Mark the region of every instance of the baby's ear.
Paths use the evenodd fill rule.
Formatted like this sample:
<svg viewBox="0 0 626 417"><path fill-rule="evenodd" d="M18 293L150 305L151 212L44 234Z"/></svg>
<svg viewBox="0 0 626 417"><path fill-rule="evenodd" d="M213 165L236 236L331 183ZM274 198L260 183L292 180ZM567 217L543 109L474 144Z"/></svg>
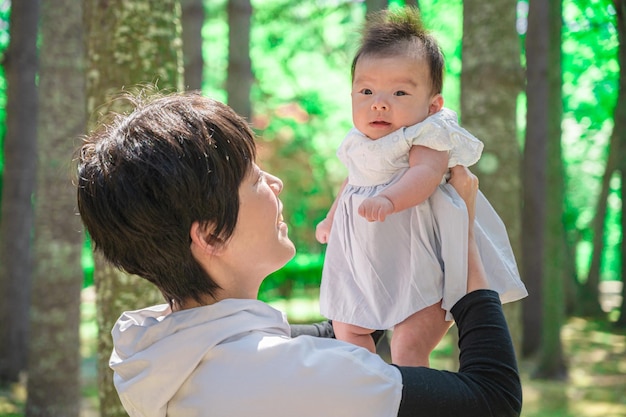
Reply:
<svg viewBox="0 0 626 417"><path fill-rule="evenodd" d="M203 226L197 221L191 225L190 234L192 248L200 249L204 253L211 255L218 255L222 247L221 243L221 239L211 239L213 226Z"/></svg>
<svg viewBox="0 0 626 417"><path fill-rule="evenodd" d="M440 94L436 94L431 100L429 107L429 113L427 114L431 115L434 114L438 112L443 108L444 102L443 96Z"/></svg>

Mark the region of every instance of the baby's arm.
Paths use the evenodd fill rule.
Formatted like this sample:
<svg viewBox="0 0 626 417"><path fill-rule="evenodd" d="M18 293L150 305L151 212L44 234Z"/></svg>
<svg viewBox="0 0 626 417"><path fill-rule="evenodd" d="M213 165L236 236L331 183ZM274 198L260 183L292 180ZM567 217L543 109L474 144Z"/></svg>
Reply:
<svg viewBox="0 0 626 417"><path fill-rule="evenodd" d="M315 234L317 241L323 244L327 243L330 233L334 216L339 199L347 183L348 179L346 178L342 184L338 193L325 219L320 222L316 227L316 232Z"/></svg>
<svg viewBox="0 0 626 417"><path fill-rule="evenodd" d="M409 163L410 167L397 182L383 190L380 194L364 200L357 212L369 221L383 221L388 215L422 203L432 194L440 183L448 168L448 152L435 150L424 146L414 145L409 152Z"/></svg>

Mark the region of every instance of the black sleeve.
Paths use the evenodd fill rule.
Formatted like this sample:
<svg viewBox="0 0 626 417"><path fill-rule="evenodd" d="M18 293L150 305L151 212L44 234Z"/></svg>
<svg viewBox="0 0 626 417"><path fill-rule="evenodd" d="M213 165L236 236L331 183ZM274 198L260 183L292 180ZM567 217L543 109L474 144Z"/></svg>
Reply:
<svg viewBox="0 0 626 417"><path fill-rule="evenodd" d="M522 392L515 354L510 335L503 313L498 294L490 290L478 290L464 296L451 310L459 330L460 366L458 373L419 367L399 367L403 380L402 397L398 417L418 416L443 417L458 415L466 417L497 417L520 416L522 404Z"/></svg>

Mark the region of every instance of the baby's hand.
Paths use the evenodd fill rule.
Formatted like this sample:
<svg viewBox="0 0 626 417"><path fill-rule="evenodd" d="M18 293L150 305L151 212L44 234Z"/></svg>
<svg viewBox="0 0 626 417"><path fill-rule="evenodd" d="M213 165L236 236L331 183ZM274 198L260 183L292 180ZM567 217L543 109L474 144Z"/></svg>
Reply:
<svg viewBox="0 0 626 417"><path fill-rule="evenodd" d="M315 234L316 238L320 243L325 244L327 243L332 225L332 219L326 218L316 225L316 230Z"/></svg>
<svg viewBox="0 0 626 417"><path fill-rule="evenodd" d="M386 217L394 212L394 206L391 200L384 196L379 195L365 199L358 208L358 214L360 215L369 221L384 221Z"/></svg>

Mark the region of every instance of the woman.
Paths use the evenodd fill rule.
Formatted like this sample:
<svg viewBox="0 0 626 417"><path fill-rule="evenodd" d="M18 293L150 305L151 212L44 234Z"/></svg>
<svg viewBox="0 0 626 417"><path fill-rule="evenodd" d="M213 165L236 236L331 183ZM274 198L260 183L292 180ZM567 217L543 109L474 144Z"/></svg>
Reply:
<svg viewBox="0 0 626 417"><path fill-rule="evenodd" d="M368 350L333 339L304 336L291 339L289 325L281 313L256 299L262 280L293 257L295 251L282 216L282 181L257 167L254 135L244 120L222 103L194 94L175 94L136 104L135 111L103 126L87 138L78 157L78 209L96 247L112 264L155 283L169 303L123 314L113 329L114 347L110 363L115 373L114 381L124 407L131 416L406 416L410 415L443 416L457 415L461 409L464 416L518 416L521 409L521 388L513 349L497 293L488 290L471 228L469 234L468 293L452 309L460 334L460 369L458 373L390 365ZM467 203L469 219L473 221L477 179L460 166L454 169L450 181Z"/></svg>

